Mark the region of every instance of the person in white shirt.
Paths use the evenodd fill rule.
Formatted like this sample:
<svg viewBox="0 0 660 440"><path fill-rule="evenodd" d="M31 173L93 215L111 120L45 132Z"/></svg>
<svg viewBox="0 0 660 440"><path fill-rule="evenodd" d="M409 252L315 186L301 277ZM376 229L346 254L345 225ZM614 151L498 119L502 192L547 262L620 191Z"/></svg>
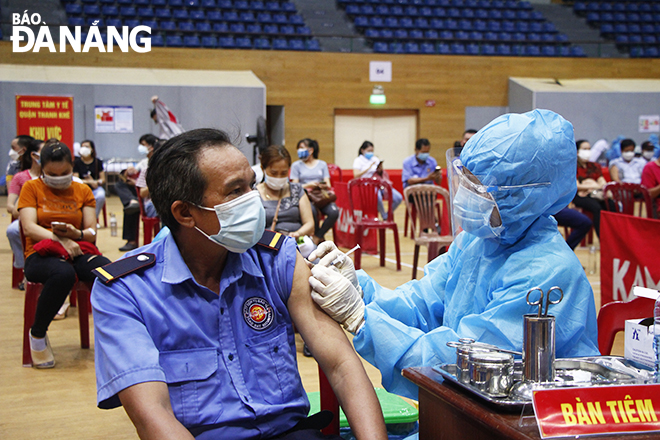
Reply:
<svg viewBox="0 0 660 440"><path fill-rule="evenodd" d="M368 178L373 177L382 161L378 157L374 155L374 145L369 141L364 141L360 147L358 152L358 156L354 161L353 166L354 178ZM383 219L387 221L387 211L385 211L382 201L382 189L378 195L378 209ZM394 211L402 199L402 195L392 187L392 197L394 205L392 211Z"/></svg>
<svg viewBox="0 0 660 440"><path fill-rule="evenodd" d="M643 158L635 157L635 142L631 139L625 139L621 141L621 157L617 158L610 162L610 175L615 182L641 184L641 177L643 169L647 162Z"/></svg>

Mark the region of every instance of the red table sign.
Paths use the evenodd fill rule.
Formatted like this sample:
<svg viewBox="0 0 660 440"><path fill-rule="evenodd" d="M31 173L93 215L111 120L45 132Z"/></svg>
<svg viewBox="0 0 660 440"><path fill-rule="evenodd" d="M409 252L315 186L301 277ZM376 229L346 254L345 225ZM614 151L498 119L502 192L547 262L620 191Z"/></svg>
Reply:
<svg viewBox="0 0 660 440"><path fill-rule="evenodd" d="M582 388L563 388L533 391L533 404L540 432L542 438L585 435L660 431L660 385L632 385L628 386L606 386Z"/></svg>

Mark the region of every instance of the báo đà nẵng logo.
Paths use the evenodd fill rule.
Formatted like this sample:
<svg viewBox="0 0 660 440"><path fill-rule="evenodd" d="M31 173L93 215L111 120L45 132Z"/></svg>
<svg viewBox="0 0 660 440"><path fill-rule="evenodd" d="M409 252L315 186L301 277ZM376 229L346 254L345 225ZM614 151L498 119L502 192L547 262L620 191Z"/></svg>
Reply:
<svg viewBox="0 0 660 440"><path fill-rule="evenodd" d="M89 28L85 41L81 41L81 26L75 26L72 33L70 28L66 26L59 26L59 52L66 52L67 42L74 52L88 52L92 48L97 48L99 52L114 52L115 43L121 52L128 52L130 47L133 51L141 53L151 52L151 38L143 36L138 42L139 33L145 33L151 36L151 27L141 25L130 29L126 26L122 26L120 30L114 26L107 26L107 43L104 42L96 19ZM41 19L40 13L29 14L27 9L22 14L12 13L12 34L10 38L13 44L12 52L39 52L42 48L47 49L51 52L57 52L49 27ZM36 36L31 28L26 25L40 26Z"/></svg>

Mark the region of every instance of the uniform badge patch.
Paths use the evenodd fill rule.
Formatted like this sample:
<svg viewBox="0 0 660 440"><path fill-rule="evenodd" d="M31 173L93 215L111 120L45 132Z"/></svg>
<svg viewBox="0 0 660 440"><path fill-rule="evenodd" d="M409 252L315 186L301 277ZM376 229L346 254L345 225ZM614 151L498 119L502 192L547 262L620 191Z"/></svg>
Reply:
<svg viewBox="0 0 660 440"><path fill-rule="evenodd" d="M271 305L264 298L256 297L251 297L244 302L243 307L243 317L248 326L255 330L259 331L267 329L273 323L274 317L274 313Z"/></svg>

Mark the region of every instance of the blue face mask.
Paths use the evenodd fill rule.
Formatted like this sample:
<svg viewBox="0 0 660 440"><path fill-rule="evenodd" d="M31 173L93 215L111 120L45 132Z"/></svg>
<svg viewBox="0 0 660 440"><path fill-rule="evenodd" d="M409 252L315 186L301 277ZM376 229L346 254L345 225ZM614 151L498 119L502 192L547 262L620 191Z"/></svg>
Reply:
<svg viewBox="0 0 660 440"><path fill-rule="evenodd" d="M298 149L297 152L299 159L303 160L309 157L310 153L309 154L309 150L305 149Z"/></svg>
<svg viewBox="0 0 660 440"><path fill-rule="evenodd" d="M417 154L417 159L422 162L424 162L429 158L430 154L431 153L421 153Z"/></svg>
<svg viewBox="0 0 660 440"><path fill-rule="evenodd" d="M483 197L471 191L461 184L458 189L454 198L452 206L452 210L455 222L465 231L480 238L494 238L500 236L504 228L502 225L495 227L491 226L491 217L494 211L498 210L496 202L489 198Z"/></svg>
<svg viewBox="0 0 660 440"><path fill-rule="evenodd" d="M258 191L253 190L231 201L217 205L213 208L195 205L202 209L215 212L220 225L219 232L210 236L196 226L195 228L210 240L234 253L243 253L255 245L262 236L265 229L265 211Z"/></svg>
<svg viewBox="0 0 660 440"><path fill-rule="evenodd" d="M364 157L369 160L374 156L374 153L372 152L366 152L365 154L364 152Z"/></svg>

